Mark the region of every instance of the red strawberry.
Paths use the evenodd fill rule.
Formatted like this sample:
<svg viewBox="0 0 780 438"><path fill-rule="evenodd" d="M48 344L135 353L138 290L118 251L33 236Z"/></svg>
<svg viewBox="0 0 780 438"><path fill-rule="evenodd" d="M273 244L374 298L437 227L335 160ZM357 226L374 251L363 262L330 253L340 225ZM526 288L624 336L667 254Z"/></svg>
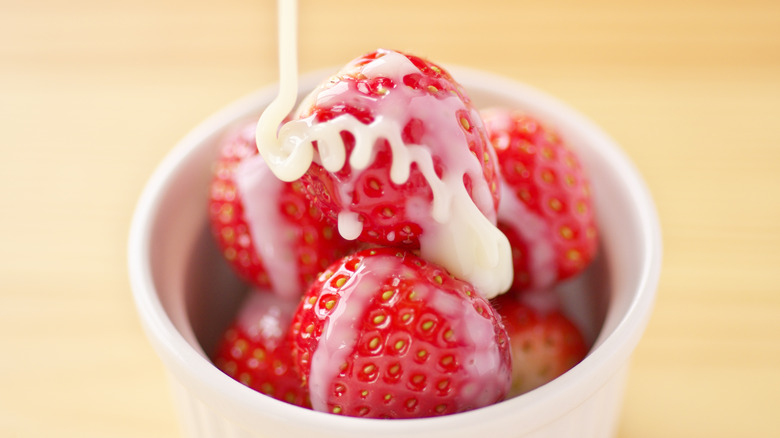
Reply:
<svg viewBox="0 0 780 438"><path fill-rule="evenodd" d="M288 335L290 321L299 300L292 301L266 291L252 290L242 305L235 320L223 336L213 357L215 365L221 370L234 379L255 390L289 403L305 407L309 406L307 391L303 388L303 383L292 362L290 339Z"/></svg>
<svg viewBox="0 0 780 438"><path fill-rule="evenodd" d="M513 286L514 290L544 289L581 272L595 256L598 246L597 228L587 176L575 154L555 131L530 116L517 111L494 109L481 113L498 158L502 184L502 201L499 211L498 227L506 234L512 248L515 274Z"/></svg>
<svg viewBox="0 0 780 438"><path fill-rule="evenodd" d="M389 131L371 129L382 132L378 139L361 137L373 148L366 161L357 166L353 152L358 146L354 129L343 129L340 134L347 158L342 167L327 170L323 162L314 162L302 179L314 203L347 236L371 243L413 249L420 248L420 238L438 225L432 216L431 203L435 200L430 178L439 178L447 185L465 185L466 197L470 196L481 212L495 223L495 211L498 201L498 187L494 156L478 113L460 85L442 68L425 59L388 50L379 50L356 59L312 93L299 109L298 118L314 126L346 114L353 116L358 124L369 125L380 120ZM414 153L410 152L411 164L398 161L396 171L408 171L408 177L395 179L390 175L394 160L401 160L402 151L393 152L388 138L393 136L408 149L414 145L420 145ZM430 163L430 175L423 169L426 160ZM322 156L322 142L314 142Z"/></svg>
<svg viewBox="0 0 780 438"><path fill-rule="evenodd" d="M335 229L322 220L322 214L311 206L303 192L301 181L286 183L276 179L258 154L255 142L255 124L251 123L227 137L222 146L212 182L209 199L209 215L212 229L221 251L240 277L257 287L266 288L271 287L278 294L289 297L300 296L321 270L344 254L350 244L339 236Z"/></svg>
<svg viewBox="0 0 780 438"><path fill-rule="evenodd" d="M565 316L555 303L546 303L541 306L536 303L524 300L515 295L505 294L493 300L492 304L500 315L509 336L512 355L512 385L510 396L515 396L536 388L560 376L582 360L587 353L588 347L580 330L572 321Z"/></svg>
<svg viewBox="0 0 780 438"><path fill-rule="evenodd" d="M343 415L382 418L427 417L465 411L494 403L503 399L509 389L510 371L508 340L496 313L487 301L479 296L470 284L450 276L445 270L406 251L386 247L361 251L345 258L328 268L310 288L294 316L292 328L294 358L309 389L314 409Z"/></svg>

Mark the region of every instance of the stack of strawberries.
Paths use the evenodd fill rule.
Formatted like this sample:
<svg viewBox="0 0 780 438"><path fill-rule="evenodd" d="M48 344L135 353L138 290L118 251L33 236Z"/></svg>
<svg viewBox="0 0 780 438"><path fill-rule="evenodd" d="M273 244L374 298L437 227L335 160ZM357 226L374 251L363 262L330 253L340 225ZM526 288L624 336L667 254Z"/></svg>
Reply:
<svg viewBox="0 0 780 438"><path fill-rule="evenodd" d="M553 129L514 108L475 109L464 89L441 67L419 57L380 49L354 60L305 99L292 118L315 125L348 115L367 125L386 117L398 119L402 143L425 151L438 180L460 182L483 216L507 238L513 274L510 288L496 298L427 257L422 247L433 233L430 208L435 194L423 165L413 162L403 183L392 177L393 153L386 139L377 139L368 165L355 167L348 158L338 171L327 170L316 158L302 178L287 183L277 179L257 152L254 123L239 128L224 140L215 168L209 199L209 217L218 246L239 277L246 281L250 292L212 357L216 366L238 381L269 396L307 408L344 415L378 418L430 417L480 408L535 388L559 376L582 360L589 349L578 327L564 315L553 287L581 273L597 255L598 235L587 178L577 157ZM398 56L415 69L397 69L399 74L377 74L376 63ZM356 218L361 228L347 241L339 231L345 212ZM468 172L450 179L453 156L468 157ZM352 132L340 132L348 157L357 140ZM453 241L468 237L452 234L444 237Z"/></svg>

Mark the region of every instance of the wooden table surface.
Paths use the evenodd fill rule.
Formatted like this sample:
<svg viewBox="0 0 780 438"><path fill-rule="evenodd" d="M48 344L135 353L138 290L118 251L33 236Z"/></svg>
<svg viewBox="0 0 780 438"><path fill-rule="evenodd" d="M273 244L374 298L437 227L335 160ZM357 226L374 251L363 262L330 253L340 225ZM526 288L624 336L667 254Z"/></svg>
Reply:
<svg viewBox="0 0 780 438"><path fill-rule="evenodd" d="M377 46L407 50L441 62L489 70L528 83L558 97L588 115L616 139L640 169L656 199L664 234L664 264L655 313L634 356L618 438L761 437L780 436L780 109L780 2L771 0L611 1L396 1L366 6L368 1L300 1L300 71L338 65ZM181 1L7 0L0 2L0 352L0 437L174 437L179 433L163 369L142 332L131 297L126 270L126 242L131 213L145 181L163 156L194 125L232 100L277 80L275 5L272 0Z"/></svg>

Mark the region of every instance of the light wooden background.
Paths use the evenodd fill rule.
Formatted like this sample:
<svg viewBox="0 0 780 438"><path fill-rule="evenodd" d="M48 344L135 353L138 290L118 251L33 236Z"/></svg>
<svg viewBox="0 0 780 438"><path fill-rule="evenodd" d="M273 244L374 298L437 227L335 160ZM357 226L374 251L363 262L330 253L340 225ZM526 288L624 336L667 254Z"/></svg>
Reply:
<svg viewBox="0 0 780 438"><path fill-rule="evenodd" d="M761 437L780 436L780 57L780 2L771 0L611 1L536 0L520 1L301 1L300 68L304 71L340 64L377 46L407 50L439 61L481 68L524 81L561 98L591 117L618 141L641 170L657 201L664 233L665 259L656 310L633 361L618 438ZM172 145L203 118L236 98L276 80L275 7L273 0L113 0L0 0L0 437L175 437L178 430L162 367L143 335L131 300L125 264L126 239L131 213L145 180Z"/></svg>

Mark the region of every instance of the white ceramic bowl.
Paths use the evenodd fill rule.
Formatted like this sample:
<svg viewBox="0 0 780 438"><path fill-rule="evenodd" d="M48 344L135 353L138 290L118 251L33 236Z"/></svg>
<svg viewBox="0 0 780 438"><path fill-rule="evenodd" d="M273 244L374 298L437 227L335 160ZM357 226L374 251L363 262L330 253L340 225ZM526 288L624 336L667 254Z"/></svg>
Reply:
<svg viewBox="0 0 780 438"><path fill-rule="evenodd" d="M579 154L590 175L602 236L602 253L585 275L559 289L568 310L594 344L587 358L563 376L529 393L488 407L456 415L416 420L380 420L351 418L310 411L269 398L234 381L214 367L203 351L210 351L235 312L244 291L222 260L208 232L206 201L211 168L221 136L238 123L257 116L276 95L276 87L261 90L222 110L194 129L168 155L150 179L138 203L129 237L129 269L134 297L145 331L168 371L186 437L275 437L298 438L393 437L418 438L515 437L604 438L614 436L622 400L628 361L643 332L652 309L661 263L661 236L654 204L638 173L612 140L583 116L550 96L514 81L473 70L450 67L450 72L466 89L477 107L501 105L524 109L557 128ZM328 72L303 77L300 84L301 94L311 90Z"/></svg>

